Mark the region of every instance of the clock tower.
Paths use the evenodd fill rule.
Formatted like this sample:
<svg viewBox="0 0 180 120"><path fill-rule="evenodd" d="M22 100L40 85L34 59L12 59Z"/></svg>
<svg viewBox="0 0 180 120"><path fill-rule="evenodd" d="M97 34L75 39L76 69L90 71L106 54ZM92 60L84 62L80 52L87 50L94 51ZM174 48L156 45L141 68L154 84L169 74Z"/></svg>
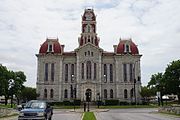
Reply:
<svg viewBox="0 0 180 120"><path fill-rule="evenodd" d="M79 46L82 46L86 44L90 43L96 46L99 46L99 38L97 37L96 28L96 17L94 13L94 10L92 9L85 9L84 13L82 17L82 30L81 37L78 38L79 42Z"/></svg>

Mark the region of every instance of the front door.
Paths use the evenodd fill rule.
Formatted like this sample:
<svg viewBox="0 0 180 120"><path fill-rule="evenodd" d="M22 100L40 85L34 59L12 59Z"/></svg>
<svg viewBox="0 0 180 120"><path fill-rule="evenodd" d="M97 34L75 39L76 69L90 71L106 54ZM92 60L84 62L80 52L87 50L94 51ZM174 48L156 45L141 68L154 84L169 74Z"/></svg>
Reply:
<svg viewBox="0 0 180 120"><path fill-rule="evenodd" d="M87 89L85 94L86 96L86 101L89 101L90 102L92 97L92 93L91 89Z"/></svg>

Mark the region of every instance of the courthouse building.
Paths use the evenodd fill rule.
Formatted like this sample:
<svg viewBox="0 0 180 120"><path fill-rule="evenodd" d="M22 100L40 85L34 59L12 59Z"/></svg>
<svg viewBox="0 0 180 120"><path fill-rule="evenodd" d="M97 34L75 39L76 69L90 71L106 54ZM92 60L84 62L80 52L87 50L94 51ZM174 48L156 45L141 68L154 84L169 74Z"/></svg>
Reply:
<svg viewBox="0 0 180 120"><path fill-rule="evenodd" d="M64 46L58 38L53 39L51 38L47 38L40 48L38 54L36 54L38 63L37 66L37 92L39 95L38 99L45 99L51 101L59 101L70 100L74 98L79 99L82 101L86 101L86 92L90 92L90 100L95 101L99 99L105 100L113 99L130 102L135 101L139 101L141 98L140 94L141 88L141 74L140 59L142 55L140 55L137 46L132 39L120 39L114 40L117 45L113 45L115 51L111 52L107 52L99 46L100 39L97 34L96 21L96 16L93 9L85 9L82 18L81 32L80 36L77 41L80 45L71 52L64 51L65 44ZM103 40L100 41L103 42Z"/></svg>

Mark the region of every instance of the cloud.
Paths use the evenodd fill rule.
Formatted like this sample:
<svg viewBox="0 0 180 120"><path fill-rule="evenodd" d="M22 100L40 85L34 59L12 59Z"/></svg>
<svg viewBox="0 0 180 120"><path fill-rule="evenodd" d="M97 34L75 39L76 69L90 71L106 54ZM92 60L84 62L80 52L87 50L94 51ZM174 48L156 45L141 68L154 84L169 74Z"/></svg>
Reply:
<svg viewBox="0 0 180 120"><path fill-rule="evenodd" d="M27 76L27 80L26 85L35 86L36 82L37 60L35 54L38 53L40 45L45 41L46 37L59 37L60 44L65 44L65 51L71 51L78 47L78 38L81 32L81 16L83 13L85 7L90 6L94 8L97 16L97 32L100 39L100 47L107 51L113 51L113 45L118 43L120 37L131 37L138 46L140 52L143 56L141 61L142 71L142 80L143 84L147 84L152 73L163 72L167 64L174 59L179 59L180 53L179 41L180 35L180 24L179 22L180 18L179 9L180 0L147 0L149 1L141 0L105 0L103 1L99 0L85 1L79 0L73 1L51 0L33 0L29 1L25 0L0 0L0 42L1 40L0 49L0 63L7 65L8 68L14 70L23 70Z"/></svg>

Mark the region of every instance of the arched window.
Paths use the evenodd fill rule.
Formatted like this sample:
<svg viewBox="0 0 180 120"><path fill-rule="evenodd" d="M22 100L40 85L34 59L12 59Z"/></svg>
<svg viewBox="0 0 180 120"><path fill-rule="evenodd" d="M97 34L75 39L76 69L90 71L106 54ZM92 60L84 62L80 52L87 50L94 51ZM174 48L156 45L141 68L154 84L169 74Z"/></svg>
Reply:
<svg viewBox="0 0 180 120"><path fill-rule="evenodd" d="M107 89L104 89L104 98L107 99Z"/></svg>
<svg viewBox="0 0 180 120"><path fill-rule="evenodd" d="M134 91L133 87L130 91L130 97L133 98L134 94L133 96L134 92Z"/></svg>
<svg viewBox="0 0 180 120"><path fill-rule="evenodd" d="M125 89L124 92L124 98L127 99L128 98L127 93L127 89Z"/></svg>
<svg viewBox="0 0 180 120"><path fill-rule="evenodd" d="M110 98L113 98L113 90L111 88L110 93Z"/></svg>
<svg viewBox="0 0 180 120"><path fill-rule="evenodd" d="M82 63L82 64L81 68L82 66L81 71L81 76L83 80L84 78L84 63Z"/></svg>
<svg viewBox="0 0 180 120"><path fill-rule="evenodd" d="M91 62L89 61L87 61L86 65L87 63L87 68L86 66L87 70L87 79L91 79Z"/></svg>
<svg viewBox="0 0 180 120"><path fill-rule="evenodd" d="M133 82L133 64L129 64L130 66L129 65L130 77L130 81Z"/></svg>
<svg viewBox="0 0 180 120"><path fill-rule="evenodd" d="M126 52L129 53L130 51L129 46L130 45L126 44Z"/></svg>
<svg viewBox="0 0 180 120"><path fill-rule="evenodd" d="M47 89L44 89L44 98L47 99Z"/></svg>
<svg viewBox="0 0 180 120"><path fill-rule="evenodd" d="M54 96L54 92L52 88L50 91L50 98L53 98Z"/></svg>
<svg viewBox="0 0 180 120"><path fill-rule="evenodd" d="M123 72L124 82L127 82L127 64L123 64Z"/></svg>
<svg viewBox="0 0 180 120"><path fill-rule="evenodd" d="M51 63L51 80L54 81L54 70L55 72L54 67L54 63Z"/></svg>
<svg viewBox="0 0 180 120"><path fill-rule="evenodd" d="M64 91L64 98L68 98L68 90L66 88Z"/></svg>

